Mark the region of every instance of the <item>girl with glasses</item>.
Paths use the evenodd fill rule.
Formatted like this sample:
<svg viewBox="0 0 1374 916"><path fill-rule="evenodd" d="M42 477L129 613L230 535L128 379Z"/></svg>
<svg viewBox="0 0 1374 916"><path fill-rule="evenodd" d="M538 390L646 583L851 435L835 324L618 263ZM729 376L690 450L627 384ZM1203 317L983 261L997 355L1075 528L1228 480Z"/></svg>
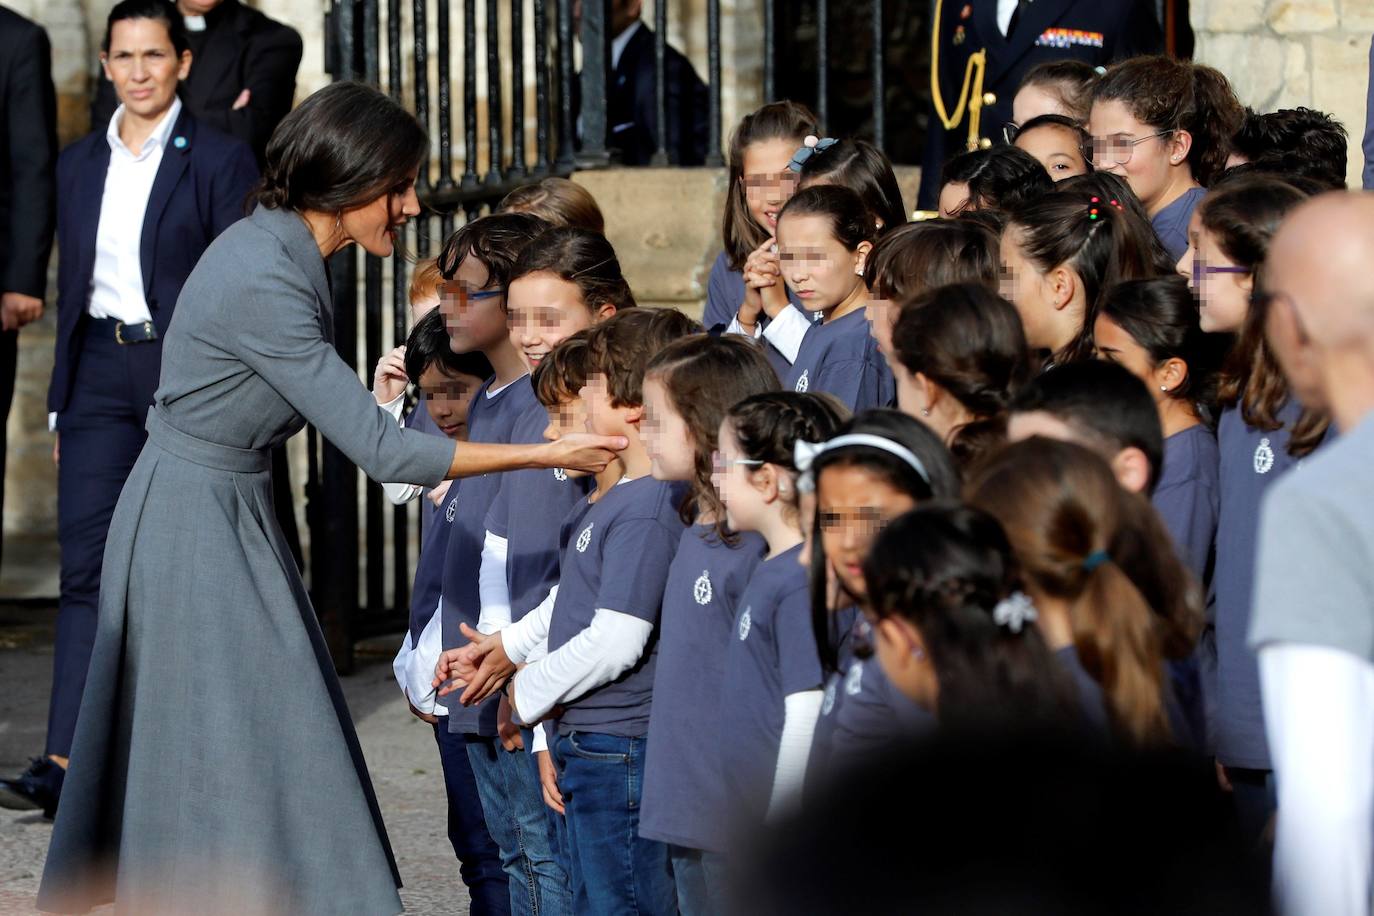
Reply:
<svg viewBox="0 0 1374 916"><path fill-rule="evenodd" d="M1245 112L1226 77L1212 68L1163 56L1145 56L1127 60L1110 67L1095 86L1088 124L1088 151L1093 167L1124 176L1145 206L1157 235L1174 259L1186 248L1188 220L1206 188L1225 168L1230 137L1239 129Z"/></svg>

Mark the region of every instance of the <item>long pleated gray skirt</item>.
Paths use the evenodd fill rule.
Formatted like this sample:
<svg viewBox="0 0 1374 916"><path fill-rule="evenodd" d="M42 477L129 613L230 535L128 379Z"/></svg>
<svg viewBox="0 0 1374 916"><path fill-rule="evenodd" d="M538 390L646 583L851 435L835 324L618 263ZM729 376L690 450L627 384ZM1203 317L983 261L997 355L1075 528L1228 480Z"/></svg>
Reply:
<svg viewBox="0 0 1374 916"><path fill-rule="evenodd" d="M79 912L113 899L120 913L387 914L401 911L398 874L351 720L306 591L273 517L268 452L217 445L173 429L155 408L148 419L149 440L128 481L113 518L104 562L99 625L73 751L37 903L44 911Z"/></svg>

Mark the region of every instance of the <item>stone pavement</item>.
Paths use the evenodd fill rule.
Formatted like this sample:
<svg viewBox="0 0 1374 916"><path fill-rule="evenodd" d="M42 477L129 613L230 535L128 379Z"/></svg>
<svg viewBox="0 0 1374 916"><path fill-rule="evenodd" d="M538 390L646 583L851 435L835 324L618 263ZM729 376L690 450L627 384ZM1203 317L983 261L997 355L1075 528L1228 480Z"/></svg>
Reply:
<svg viewBox="0 0 1374 916"><path fill-rule="evenodd" d="M443 915L467 912L468 900L446 832L442 779L431 728L409 716L392 678L389 661L400 636L360 648L358 672L342 680L405 884L401 894L408 913ZM19 772L42 749L52 657L54 609L0 605L0 774ZM37 813L0 810L0 916L34 913L34 899L52 826ZM96 912L114 912L110 906Z"/></svg>

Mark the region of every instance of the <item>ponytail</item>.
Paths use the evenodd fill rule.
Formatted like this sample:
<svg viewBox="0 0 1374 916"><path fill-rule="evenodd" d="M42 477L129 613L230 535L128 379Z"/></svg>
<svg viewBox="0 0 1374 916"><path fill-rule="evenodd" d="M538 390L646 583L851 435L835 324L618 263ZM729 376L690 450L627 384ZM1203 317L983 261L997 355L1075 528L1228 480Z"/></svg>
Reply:
<svg viewBox="0 0 1374 916"><path fill-rule="evenodd" d="M1230 149L1230 140L1244 122L1244 109L1226 77L1214 68L1161 55L1129 58L1111 66L1094 87L1093 103L1110 100L1121 101L1136 120L1160 132L1187 131L1192 139L1187 161L1193 178L1206 188L1224 172Z"/></svg>

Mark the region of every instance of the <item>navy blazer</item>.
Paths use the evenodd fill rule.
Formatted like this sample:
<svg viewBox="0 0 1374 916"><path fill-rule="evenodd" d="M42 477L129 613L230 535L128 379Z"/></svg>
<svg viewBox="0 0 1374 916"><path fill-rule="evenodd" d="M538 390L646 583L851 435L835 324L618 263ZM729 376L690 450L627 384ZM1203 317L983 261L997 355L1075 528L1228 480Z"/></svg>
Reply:
<svg viewBox="0 0 1374 916"><path fill-rule="evenodd" d="M160 337L165 334L182 285L212 240L245 214L247 195L257 180L259 171L249 145L196 120L184 106L169 136L150 195L144 219L140 249L145 298ZM58 239L59 249L56 351L47 409L59 413L67 406L79 356L82 328L87 320L103 191L112 154L104 125L63 150L58 161Z"/></svg>
<svg viewBox="0 0 1374 916"><path fill-rule="evenodd" d="M996 22L997 0L936 0L940 4L939 69L940 88L947 114L955 113L969 58L975 51L986 50L987 60L982 90L989 96L980 114L980 136L1001 144L1003 125L1011 119L1012 100L1025 74L1037 64L1068 58L1099 66L1140 54L1159 53L1164 41L1152 0L1038 0L1027 5L1011 39L1002 34ZM946 131L936 114L933 101L928 105L929 117L917 207L932 210L938 200L943 164L965 150L968 137L967 112L954 130Z"/></svg>

